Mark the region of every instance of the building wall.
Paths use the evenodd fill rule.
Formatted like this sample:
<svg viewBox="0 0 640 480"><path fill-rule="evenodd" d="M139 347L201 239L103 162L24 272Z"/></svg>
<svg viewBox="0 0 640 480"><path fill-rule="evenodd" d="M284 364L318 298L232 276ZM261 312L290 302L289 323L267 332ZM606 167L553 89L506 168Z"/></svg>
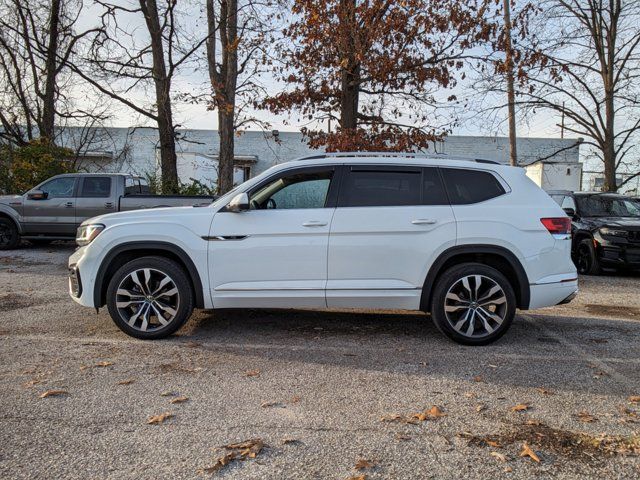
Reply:
<svg viewBox="0 0 640 480"><path fill-rule="evenodd" d="M156 129L148 128L110 128L99 131L94 140L80 149L81 138L87 137L86 131L70 129L61 136L64 145L85 154L83 164L88 170L117 171L135 172L139 174L152 173L156 170L158 137ZM257 156L252 175L260 173L273 165L318 152L307 147L301 134L297 132L280 132L276 139L271 132L249 131L236 137L236 155ZM433 151L450 155L495 160L508 164L508 137L448 136L444 141L435 143ZM519 158L522 164L528 164L541 159L569 163L579 161L579 141L570 139L520 138L517 142ZM217 130L182 130L177 143L178 152L214 155L218 153L219 140Z"/></svg>

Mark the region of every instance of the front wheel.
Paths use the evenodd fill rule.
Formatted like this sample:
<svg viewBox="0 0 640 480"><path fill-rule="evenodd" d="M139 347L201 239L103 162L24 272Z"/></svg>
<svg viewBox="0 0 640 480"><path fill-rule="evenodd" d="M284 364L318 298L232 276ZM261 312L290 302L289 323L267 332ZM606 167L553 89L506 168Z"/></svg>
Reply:
<svg viewBox="0 0 640 480"><path fill-rule="evenodd" d="M6 250L15 249L19 245L20 241L20 237L18 229L12 221L7 218L0 218L0 250Z"/></svg>
<svg viewBox="0 0 640 480"><path fill-rule="evenodd" d="M107 306L111 317L118 327L130 336L142 339L154 339L165 338L179 329L191 315L194 305L194 296L189 278L180 265L173 261L165 258L149 256L130 261L115 272L109 284L107 291Z"/></svg>
<svg viewBox="0 0 640 480"><path fill-rule="evenodd" d="M477 263L464 263L450 268L439 277L435 286L431 306L431 314L438 329L455 342L467 345L486 345L499 339L509 328L515 315L516 299L512 285L502 273L495 269L486 265Z"/></svg>
<svg viewBox="0 0 640 480"><path fill-rule="evenodd" d="M579 273L585 275L597 275L601 273L601 269L595 248L591 239L583 239L578 243L577 247L575 263Z"/></svg>

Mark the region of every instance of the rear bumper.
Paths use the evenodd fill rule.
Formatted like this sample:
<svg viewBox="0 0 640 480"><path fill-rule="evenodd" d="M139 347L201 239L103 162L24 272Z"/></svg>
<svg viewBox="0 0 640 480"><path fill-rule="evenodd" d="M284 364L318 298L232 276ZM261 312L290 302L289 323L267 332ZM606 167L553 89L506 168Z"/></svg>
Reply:
<svg viewBox="0 0 640 480"><path fill-rule="evenodd" d="M577 280L539 284L535 284L530 286L531 297L529 309L534 309L558 305L568 303L578 294L578 281Z"/></svg>

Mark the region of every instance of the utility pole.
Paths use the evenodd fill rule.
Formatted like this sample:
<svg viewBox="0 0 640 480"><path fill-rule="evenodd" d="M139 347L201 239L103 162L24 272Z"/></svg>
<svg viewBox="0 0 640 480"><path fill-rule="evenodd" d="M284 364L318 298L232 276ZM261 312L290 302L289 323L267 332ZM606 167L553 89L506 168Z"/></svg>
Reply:
<svg viewBox="0 0 640 480"><path fill-rule="evenodd" d="M504 0L504 24L506 67L507 92L508 98L508 116L509 132L510 154L510 165L517 166L516 130L515 107L514 75L513 68L513 56L511 38L510 0Z"/></svg>

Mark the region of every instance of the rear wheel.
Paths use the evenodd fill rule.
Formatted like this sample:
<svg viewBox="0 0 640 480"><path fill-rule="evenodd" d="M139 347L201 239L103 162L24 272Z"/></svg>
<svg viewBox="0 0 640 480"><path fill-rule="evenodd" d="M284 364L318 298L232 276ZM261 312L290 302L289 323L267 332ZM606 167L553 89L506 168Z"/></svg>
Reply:
<svg viewBox="0 0 640 480"><path fill-rule="evenodd" d="M576 263L576 267L579 273L585 275L597 275L601 273L601 267L593 243L591 239L583 239L578 243L575 262Z"/></svg>
<svg viewBox="0 0 640 480"><path fill-rule="evenodd" d="M194 305L194 297L190 282L184 270L174 261L160 257L144 257L129 262L116 271L109 284L107 292L107 307L112 318L118 327L130 336L143 339L157 339L167 337L179 329L191 315Z"/></svg>
<svg viewBox="0 0 640 480"><path fill-rule="evenodd" d="M515 293L511 284L501 272L484 264L474 263L465 263L452 267L444 272L437 281L432 299L431 312L435 324L443 333L456 342L467 345L484 345L497 341L509 328L515 315L516 305Z"/></svg>
<svg viewBox="0 0 640 480"><path fill-rule="evenodd" d="M7 218L0 218L0 250L6 250L15 249L19 245L20 241L20 236L17 227L13 221Z"/></svg>

